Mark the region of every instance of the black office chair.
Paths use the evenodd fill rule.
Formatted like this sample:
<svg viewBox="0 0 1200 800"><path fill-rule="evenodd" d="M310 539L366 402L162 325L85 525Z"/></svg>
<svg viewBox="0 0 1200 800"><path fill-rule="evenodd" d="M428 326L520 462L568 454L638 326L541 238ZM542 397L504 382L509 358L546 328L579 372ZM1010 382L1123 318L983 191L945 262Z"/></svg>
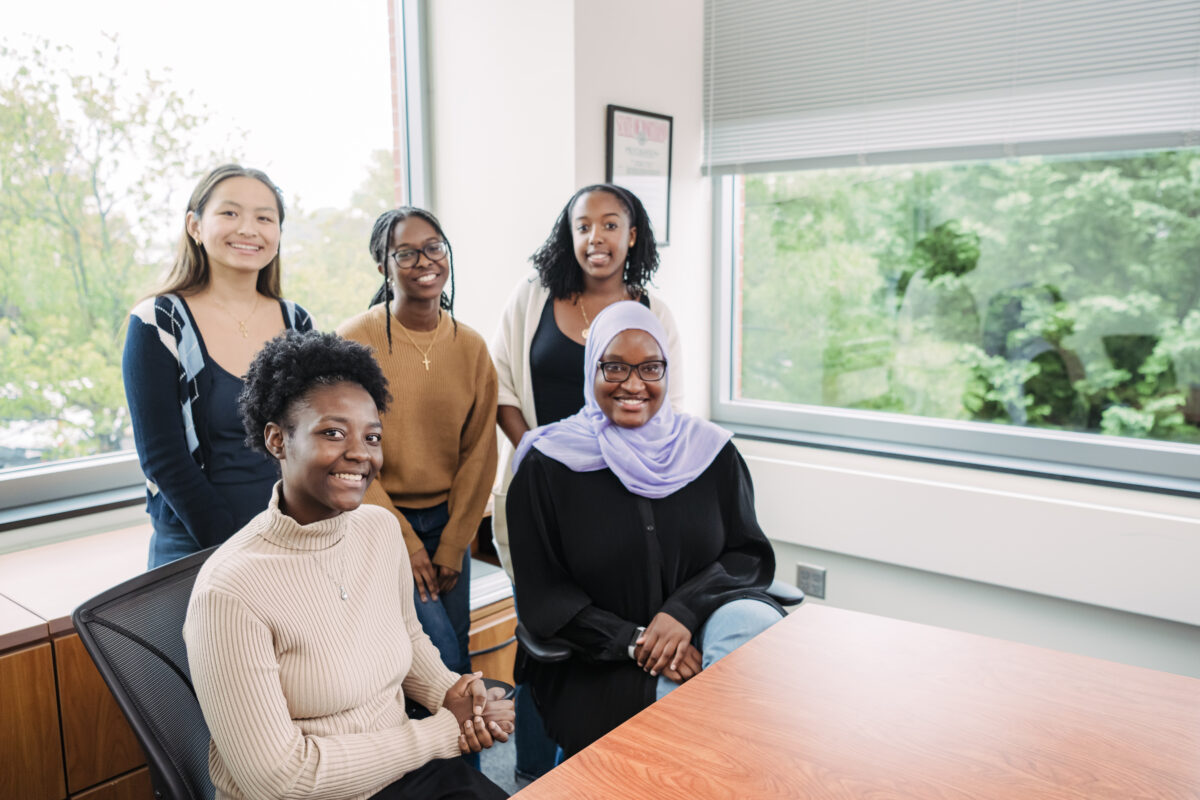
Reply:
<svg viewBox="0 0 1200 800"><path fill-rule="evenodd" d="M571 656L571 645L561 639L554 638L544 639L534 636L519 620L516 627L516 637L519 643L534 660L547 663L563 662ZM767 590L767 595L786 608L798 605L803 602L805 596L802 590L791 584L775 579Z"/></svg>
<svg viewBox="0 0 1200 800"><path fill-rule="evenodd" d="M85 602L73 613L74 626L145 752L156 798L164 800L211 800L215 792L209 776L209 733L191 682L182 630L192 588L198 571L212 551L213 547L139 575Z"/></svg>

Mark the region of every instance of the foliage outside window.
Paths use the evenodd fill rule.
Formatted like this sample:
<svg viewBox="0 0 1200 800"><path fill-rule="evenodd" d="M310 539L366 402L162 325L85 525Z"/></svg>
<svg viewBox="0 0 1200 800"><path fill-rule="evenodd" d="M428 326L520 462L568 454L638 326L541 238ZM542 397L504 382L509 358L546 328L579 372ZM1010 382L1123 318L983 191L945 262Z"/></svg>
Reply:
<svg viewBox="0 0 1200 800"><path fill-rule="evenodd" d="M734 195L735 319L740 319L733 368L733 399L911 414L920 417L1194 443L1200 442L1200 150L1183 150L780 172L738 176Z"/></svg>
<svg viewBox="0 0 1200 800"><path fill-rule="evenodd" d="M133 77L121 66L119 41L112 39L107 70L83 74L64 66L68 49L46 43L24 44L0 36L0 316L0 469L129 449L134 446L119 369L129 308L152 288L171 260L189 194L199 177L217 164L233 161L260 166L235 143L217 152L197 145L197 131L210 122L187 88L173 83L168 73ZM284 294L308 308L319 327L329 328L364 308L379 281L365 248L372 220L393 202L392 159L388 149L379 149L366 164L347 163L346 168L366 175L348 204L332 208L308 208L287 191L300 176L271 174L284 189L288 207L281 243ZM258 103L270 102L270 92L238 86ZM375 101L386 115L387 97Z"/></svg>

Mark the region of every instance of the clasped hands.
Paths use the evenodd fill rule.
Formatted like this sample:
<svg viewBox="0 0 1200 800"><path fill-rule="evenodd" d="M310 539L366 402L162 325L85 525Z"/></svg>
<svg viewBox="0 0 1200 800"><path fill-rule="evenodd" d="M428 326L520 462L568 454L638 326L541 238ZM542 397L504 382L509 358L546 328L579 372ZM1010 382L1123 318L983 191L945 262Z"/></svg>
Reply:
<svg viewBox="0 0 1200 800"><path fill-rule="evenodd" d="M638 665L653 676L661 674L677 683L682 683L698 674L702 668L701 652L691 643L692 634L685 626L666 612L658 612L635 643L634 658Z"/></svg>
<svg viewBox="0 0 1200 800"><path fill-rule="evenodd" d="M455 715L459 728L459 748L462 753L477 753L497 742L506 742L515 725L515 714L513 701L503 699L505 692L500 688L485 689L481 672L462 675L446 693L443 705Z"/></svg>

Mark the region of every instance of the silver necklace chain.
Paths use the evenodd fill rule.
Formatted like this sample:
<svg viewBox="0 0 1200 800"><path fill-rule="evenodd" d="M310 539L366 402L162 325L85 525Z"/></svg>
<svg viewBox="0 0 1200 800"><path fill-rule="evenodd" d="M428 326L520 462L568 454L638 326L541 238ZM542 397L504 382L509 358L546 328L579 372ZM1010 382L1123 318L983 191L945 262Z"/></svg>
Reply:
<svg viewBox="0 0 1200 800"><path fill-rule="evenodd" d="M340 599L347 602L349 598L349 593L345 586L344 580L336 577L318 560L314 554L310 552L309 554L312 559L322 570L337 588L339 592ZM343 565L339 557L338 571L340 575L344 573Z"/></svg>

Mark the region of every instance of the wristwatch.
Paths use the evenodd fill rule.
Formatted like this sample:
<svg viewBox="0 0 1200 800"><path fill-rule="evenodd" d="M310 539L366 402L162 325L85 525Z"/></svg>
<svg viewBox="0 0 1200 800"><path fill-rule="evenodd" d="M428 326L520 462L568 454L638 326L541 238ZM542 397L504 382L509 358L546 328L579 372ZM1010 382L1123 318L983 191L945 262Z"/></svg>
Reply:
<svg viewBox="0 0 1200 800"><path fill-rule="evenodd" d="M636 629L631 639L627 652L630 659L634 659L638 639L645 633L645 626L638 626Z"/></svg>

